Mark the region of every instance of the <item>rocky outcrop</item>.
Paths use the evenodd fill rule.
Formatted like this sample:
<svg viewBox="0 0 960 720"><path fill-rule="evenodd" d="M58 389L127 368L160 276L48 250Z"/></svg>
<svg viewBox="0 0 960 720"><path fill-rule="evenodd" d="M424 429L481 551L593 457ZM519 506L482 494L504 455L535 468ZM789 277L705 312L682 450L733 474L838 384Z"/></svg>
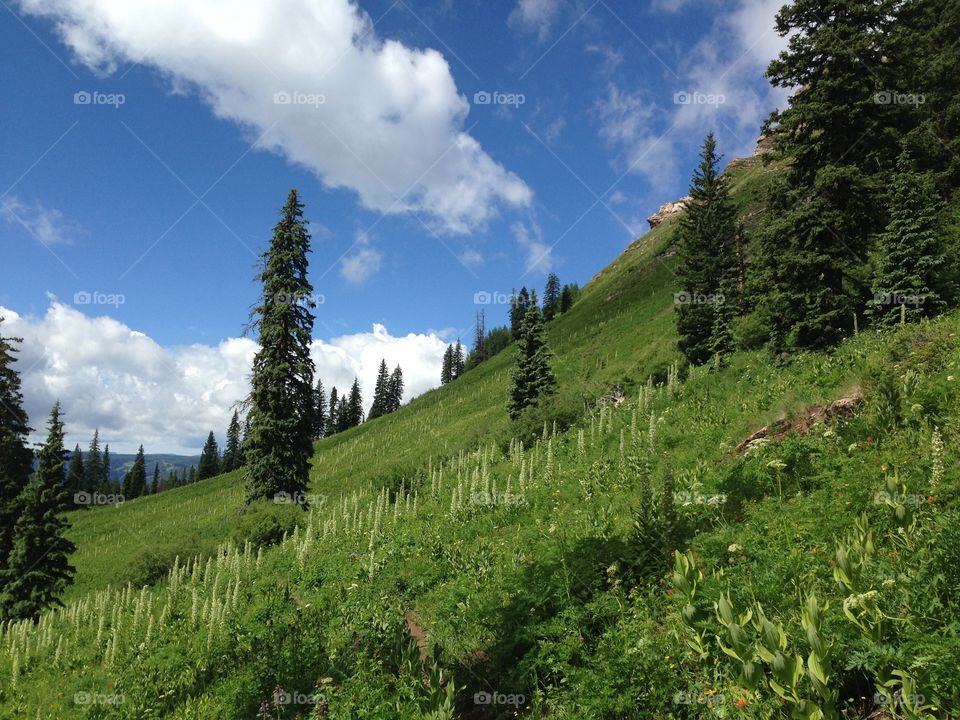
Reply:
<svg viewBox="0 0 960 720"><path fill-rule="evenodd" d="M658 212L648 217L647 221L652 229L656 227L667 218L682 212L686 204L691 198L688 196L674 202L669 202L660 206Z"/></svg>
<svg viewBox="0 0 960 720"><path fill-rule="evenodd" d="M757 157L772 152L774 149L774 144L773 139L770 135L762 134L758 138L752 156Z"/></svg>

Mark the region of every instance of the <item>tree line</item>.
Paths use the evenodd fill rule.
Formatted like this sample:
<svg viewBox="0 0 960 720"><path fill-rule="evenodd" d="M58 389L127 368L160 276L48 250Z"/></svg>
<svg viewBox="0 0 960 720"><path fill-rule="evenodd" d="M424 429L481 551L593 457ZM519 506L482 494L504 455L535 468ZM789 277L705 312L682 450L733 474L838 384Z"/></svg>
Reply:
<svg viewBox="0 0 960 720"><path fill-rule="evenodd" d="M763 127L776 149L764 159L787 166L767 198L767 212L749 239L730 199L713 135L706 137L678 231L679 256L677 306L678 347L691 363L699 364L736 350L767 346L779 352L830 347L869 324L884 326L935 316L960 301L960 271L955 261L957 240L947 227L947 202L960 183L960 54L955 38L960 22L960 7L948 0L905 2L894 0L797 0L782 7L775 21L779 35L790 38L788 48L769 64L766 76L774 86L795 89L785 110L773 112Z"/></svg>

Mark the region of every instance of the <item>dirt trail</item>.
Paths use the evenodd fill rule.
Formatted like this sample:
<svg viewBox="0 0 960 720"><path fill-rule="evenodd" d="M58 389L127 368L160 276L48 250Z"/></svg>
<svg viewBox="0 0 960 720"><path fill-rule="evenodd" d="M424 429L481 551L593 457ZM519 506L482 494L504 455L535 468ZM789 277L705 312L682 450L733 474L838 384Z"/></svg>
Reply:
<svg viewBox="0 0 960 720"><path fill-rule="evenodd" d="M863 400L863 394L858 390L852 394L838 399L826 404L808 406L802 411L798 417L792 418L781 418L768 425L761 428L745 438L735 447L735 453L739 455L744 453L755 443L760 440L779 440L790 434L798 433L805 434L815 425L839 417L850 417Z"/></svg>

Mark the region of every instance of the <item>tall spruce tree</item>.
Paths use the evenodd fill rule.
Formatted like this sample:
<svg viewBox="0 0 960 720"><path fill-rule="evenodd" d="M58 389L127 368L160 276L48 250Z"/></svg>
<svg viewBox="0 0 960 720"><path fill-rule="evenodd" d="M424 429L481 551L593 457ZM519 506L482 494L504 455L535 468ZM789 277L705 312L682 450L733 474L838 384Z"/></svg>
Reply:
<svg viewBox="0 0 960 720"><path fill-rule="evenodd" d="M389 377L387 385L387 412L394 412L400 408L402 404L402 397L404 388L404 384L402 370L398 364Z"/></svg>
<svg viewBox="0 0 960 720"><path fill-rule="evenodd" d="M111 461L110 457L109 444L104 445L101 467L101 473L98 485L103 492L108 493L112 491L115 487L111 477Z"/></svg>
<svg viewBox="0 0 960 720"><path fill-rule="evenodd" d="M462 375L465 369L465 355L463 347L458 337L458 339L453 349L452 368L452 379L455 379Z"/></svg>
<svg viewBox="0 0 960 720"><path fill-rule="evenodd" d="M75 570L68 561L75 547L64 535L70 526L63 515L70 506L65 480L65 457L63 424L60 417L60 406L58 401L50 413L47 440L38 452L38 468L19 496L19 513L12 528L11 549L0 571L0 620L16 620L36 617L44 610L55 605L63 605L59 598L72 579Z"/></svg>
<svg viewBox="0 0 960 720"><path fill-rule="evenodd" d="M358 379L355 378L344 407L344 429L355 427L362 423L364 419L364 414L362 402L362 395Z"/></svg>
<svg viewBox="0 0 960 720"><path fill-rule="evenodd" d="M226 435L226 443L224 451L221 471L225 473L230 472L242 466L241 457L241 427L239 419L238 411L235 410L229 423Z"/></svg>
<svg viewBox="0 0 960 720"><path fill-rule="evenodd" d="M99 431L96 429L88 449L85 468L85 480L87 484L85 490L89 492L99 491L104 468L103 463L103 456L99 441Z"/></svg>
<svg viewBox="0 0 960 720"><path fill-rule="evenodd" d="M322 381L318 379L316 385L314 395L314 438L317 439L324 437L327 423L327 400Z"/></svg>
<svg viewBox="0 0 960 720"><path fill-rule="evenodd" d="M474 365L481 363L487 359L485 344L486 337L485 314L484 309L481 309L476 315L474 333L474 343L472 353Z"/></svg>
<svg viewBox="0 0 960 720"><path fill-rule="evenodd" d="M338 398L336 418L336 426L337 432L342 432L352 426L350 423L351 416L347 406L348 404L348 395L344 395Z"/></svg>
<svg viewBox="0 0 960 720"><path fill-rule="evenodd" d="M512 336L514 340L519 340L523 323L529 304L529 294L526 287L522 287L519 294L512 298L510 313L510 327Z"/></svg>
<svg viewBox="0 0 960 720"><path fill-rule="evenodd" d="M125 500L131 500L142 496L146 493L147 485L145 459L143 447L141 444L132 465L124 479L122 490Z"/></svg>
<svg viewBox="0 0 960 720"><path fill-rule="evenodd" d="M14 525L21 510L18 499L30 477L33 455L26 443L28 434L33 430L28 425L28 416L24 410L20 376L14 366L20 338L2 336L3 317L0 317L0 567L2 567L12 546L12 536Z"/></svg>
<svg viewBox="0 0 960 720"><path fill-rule="evenodd" d="M373 419L389 413L389 389L390 377L385 359L382 359L379 368L375 386L373 399L369 414L369 419Z"/></svg>
<svg viewBox="0 0 960 720"><path fill-rule="evenodd" d="M905 152L898 161L898 170L889 187L889 203L892 209L889 223L879 239L871 309L874 318L882 324L894 324L902 318L909 321L938 314L947 306L944 299L952 294L948 278L948 263L942 232L942 221L947 206L937 193L931 173L914 172L909 156Z"/></svg>
<svg viewBox="0 0 960 720"><path fill-rule="evenodd" d="M730 328L726 316L734 304L731 296L735 274L736 211L729 198L727 184L719 169L720 156L716 153L716 141L712 132L706 136L701 152L701 160L692 177L688 201L678 227L679 264L677 271L678 283L676 322L679 337L678 347L692 364L702 364L716 354L724 354L730 350Z"/></svg>
<svg viewBox="0 0 960 720"><path fill-rule="evenodd" d="M84 475L84 468L82 452L78 443L72 454L70 462L68 467L66 481L68 495L72 503L76 495L82 491L86 486ZM79 507L85 506L82 504L74 504Z"/></svg>
<svg viewBox="0 0 960 720"><path fill-rule="evenodd" d="M442 359L441 378L441 385L449 384L453 378L453 345L449 344L446 348Z"/></svg>
<svg viewBox="0 0 960 720"><path fill-rule="evenodd" d="M280 492L293 494L306 492L309 480L309 463L313 450L314 366L310 353L315 304L311 298L313 289L307 278L310 238L303 215L303 207L294 188L289 194L274 232L270 247L262 256L262 270L258 277L263 287L260 303L254 310L254 324L259 332L260 347L254 359L251 386L250 430L245 449L249 501L271 498Z"/></svg>
<svg viewBox="0 0 960 720"><path fill-rule="evenodd" d="M774 346L782 348L816 348L832 345L851 332L857 315L864 309L870 283L865 271L869 237L883 216L880 192L883 178L877 171L891 168L897 154L895 134L889 132L895 107L882 101L883 94L896 87L891 63L884 62L889 52L889 32L897 0L793 0L776 14L776 32L788 38L788 49L770 64L766 75L774 86L795 89L785 110L774 112L766 124L775 132L777 156L790 162L788 171L771 198L769 219L758 236L758 255L751 282L762 316L769 325Z"/></svg>
<svg viewBox="0 0 960 720"><path fill-rule="evenodd" d="M516 364L512 378L512 387L508 404L508 410L512 419L517 419L526 408L536 404L541 397L555 392L557 381L550 367L551 354L544 338L544 326L541 312L536 302L536 296L533 292L524 321L518 347Z"/></svg>
<svg viewBox="0 0 960 720"><path fill-rule="evenodd" d="M545 287L543 301L543 315L544 321L550 321L558 314L561 291L561 286L558 276L554 273L549 273Z"/></svg>
<svg viewBox="0 0 960 720"><path fill-rule="evenodd" d="M329 402L329 413L326 425L326 435L332 435L341 430L339 419L340 406L337 388L333 386L330 393Z"/></svg>
<svg viewBox="0 0 960 720"><path fill-rule="evenodd" d="M158 493L160 488L160 474L159 463L155 462L154 470L152 479L151 484L149 489L149 493L154 495Z"/></svg>
<svg viewBox="0 0 960 720"><path fill-rule="evenodd" d="M213 431L210 431L201 453L197 473L197 480L204 480L215 476L220 473L220 463L219 448Z"/></svg>

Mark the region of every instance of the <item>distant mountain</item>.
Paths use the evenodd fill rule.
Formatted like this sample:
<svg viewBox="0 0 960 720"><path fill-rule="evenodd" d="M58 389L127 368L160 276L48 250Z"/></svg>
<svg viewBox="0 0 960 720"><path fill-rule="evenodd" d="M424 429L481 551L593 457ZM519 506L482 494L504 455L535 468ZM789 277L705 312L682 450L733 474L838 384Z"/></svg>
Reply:
<svg viewBox="0 0 960 720"><path fill-rule="evenodd" d="M152 477L155 463L159 463L161 477L165 478L171 470L175 470L179 473L199 463L199 456L187 456L171 454L152 454L146 453L145 459L148 481ZM111 451L110 460L110 479L121 481L134 462L135 454L115 454Z"/></svg>

